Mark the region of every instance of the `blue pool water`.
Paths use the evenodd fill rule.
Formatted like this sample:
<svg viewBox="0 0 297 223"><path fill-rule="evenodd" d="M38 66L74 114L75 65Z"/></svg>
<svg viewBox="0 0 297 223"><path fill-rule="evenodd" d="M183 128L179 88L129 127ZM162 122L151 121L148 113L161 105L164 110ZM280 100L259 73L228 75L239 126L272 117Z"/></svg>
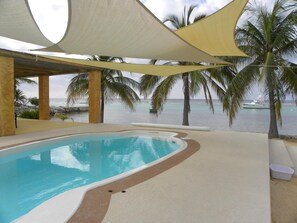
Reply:
<svg viewBox="0 0 297 223"><path fill-rule="evenodd" d="M170 140L163 140L150 137L136 136L94 135L88 136L78 136L70 138L59 139L45 143L33 144L22 152L17 153L0 157L0 222L4 223L13 221L31 210L43 202L65 191L105 179L112 177L152 162L161 158L179 149L181 145Z"/></svg>

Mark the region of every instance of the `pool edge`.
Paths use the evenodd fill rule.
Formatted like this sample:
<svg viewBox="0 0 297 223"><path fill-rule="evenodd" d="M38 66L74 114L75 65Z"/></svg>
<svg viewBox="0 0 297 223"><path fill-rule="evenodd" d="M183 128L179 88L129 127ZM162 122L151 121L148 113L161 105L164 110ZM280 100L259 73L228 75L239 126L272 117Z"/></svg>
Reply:
<svg viewBox="0 0 297 223"><path fill-rule="evenodd" d="M90 134L102 134L134 132L141 131L141 132L160 133L170 133L174 138L179 139L185 142L184 149L162 161L151 166L146 167L138 172L132 173L124 177L102 185L95 185L87 189L83 189L83 193L78 192L81 196L74 205L72 204L72 210L68 209L63 219L63 222L101 222L104 218L108 210L112 194L120 192L145 181L177 165L188 158L200 149L200 144L196 141L185 137L189 135L183 132L163 130L151 130L140 128L137 129L113 131L104 131L100 132L86 131L82 133L60 134L57 136L39 138L35 140L28 140L22 143L15 143L9 146L5 146L0 149L6 149L12 147L17 147L21 145L39 142L45 140L49 140L71 136ZM35 218L30 213L30 212L15 220L17 222L29 222L28 219ZM56 200L50 205L43 206L44 213L50 213L52 207L56 206ZM35 212L36 216L40 220L44 218L41 214L43 211L39 213ZM30 218L22 218L29 214ZM63 208L58 211L62 212ZM63 193L67 194L67 191ZM43 220L49 220L48 218ZM74 196L70 194L71 197Z"/></svg>

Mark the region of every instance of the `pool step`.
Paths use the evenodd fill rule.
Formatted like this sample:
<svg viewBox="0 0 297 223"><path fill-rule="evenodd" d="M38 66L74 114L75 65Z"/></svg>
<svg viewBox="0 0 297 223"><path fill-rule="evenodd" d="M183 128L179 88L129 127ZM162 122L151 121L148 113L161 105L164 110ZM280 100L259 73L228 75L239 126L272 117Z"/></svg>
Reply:
<svg viewBox="0 0 297 223"><path fill-rule="evenodd" d="M186 126L180 125L164 124L146 123L137 123L135 122L130 124L134 126L145 127L159 128L170 129L179 129L186 130L203 131L210 131L210 128L206 126Z"/></svg>

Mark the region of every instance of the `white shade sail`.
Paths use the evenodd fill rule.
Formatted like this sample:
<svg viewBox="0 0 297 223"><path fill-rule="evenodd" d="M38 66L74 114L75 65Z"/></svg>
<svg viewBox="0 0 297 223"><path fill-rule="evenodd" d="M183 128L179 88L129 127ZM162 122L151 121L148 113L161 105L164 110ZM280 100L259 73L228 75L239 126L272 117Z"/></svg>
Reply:
<svg viewBox="0 0 297 223"><path fill-rule="evenodd" d="M180 29L176 30L176 34L193 45L202 50L213 56L246 56L246 54L239 50L234 39L234 31L239 18L248 0L234 0L223 8L215 13L193 24Z"/></svg>
<svg viewBox="0 0 297 223"><path fill-rule="evenodd" d="M68 27L64 37L57 45L44 49L46 51L57 51L75 54L114 56L136 58L142 58L166 60L203 62L220 64L225 62L219 59L213 57L189 44L165 26L137 0L85 0L81 1L77 0L69 0L69 16Z"/></svg>
<svg viewBox="0 0 297 223"><path fill-rule="evenodd" d="M27 2L23 0L0 0L0 36L2 36L13 39L26 42L43 46L51 46L53 43L48 40L41 32L35 22L29 9Z"/></svg>

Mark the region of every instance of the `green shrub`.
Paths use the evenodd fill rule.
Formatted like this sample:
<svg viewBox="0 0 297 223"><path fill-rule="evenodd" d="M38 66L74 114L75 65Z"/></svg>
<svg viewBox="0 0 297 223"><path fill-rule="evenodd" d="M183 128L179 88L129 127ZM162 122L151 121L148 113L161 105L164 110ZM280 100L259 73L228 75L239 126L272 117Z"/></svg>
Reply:
<svg viewBox="0 0 297 223"><path fill-rule="evenodd" d="M20 115L21 118L34 119L39 119L39 111L37 110L33 110L29 111L23 111Z"/></svg>
<svg viewBox="0 0 297 223"><path fill-rule="evenodd" d="M28 99L31 104L35 106L38 106L39 104L39 99L36 97L32 97L34 98L30 98Z"/></svg>
<svg viewBox="0 0 297 223"><path fill-rule="evenodd" d="M53 116L60 119L63 121L65 121L67 119L71 119L72 121L74 120L65 114L63 113L57 113Z"/></svg>

